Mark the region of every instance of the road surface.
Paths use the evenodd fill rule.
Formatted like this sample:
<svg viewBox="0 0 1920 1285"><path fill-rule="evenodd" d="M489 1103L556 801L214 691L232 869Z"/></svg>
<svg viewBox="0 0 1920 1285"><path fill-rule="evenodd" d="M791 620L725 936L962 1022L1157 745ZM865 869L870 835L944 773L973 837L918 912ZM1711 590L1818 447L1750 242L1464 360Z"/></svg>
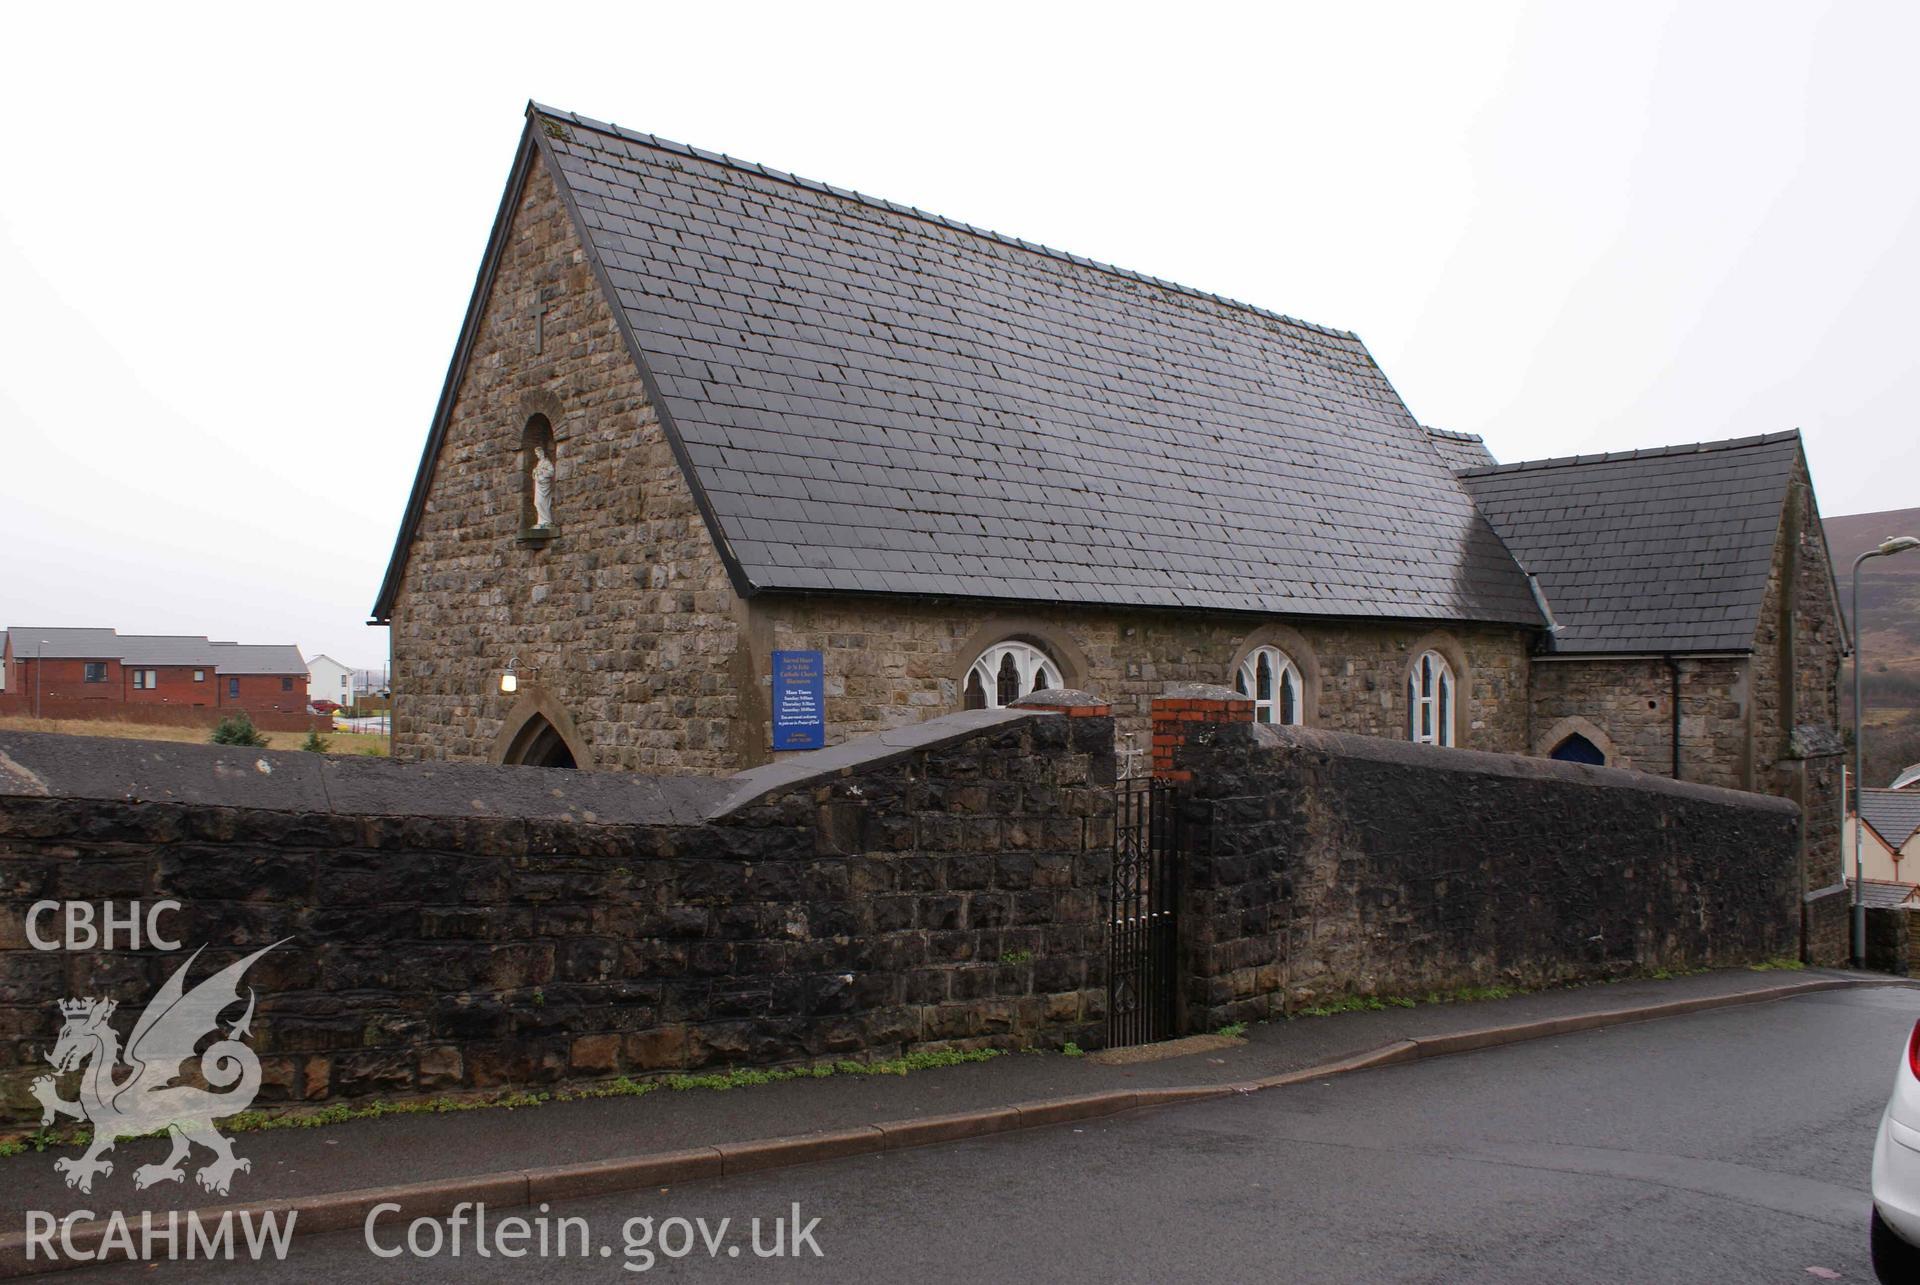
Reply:
<svg viewBox="0 0 1920 1285"><path fill-rule="evenodd" d="M1068 1281L1742 1282L1868 1281L1866 1185L1873 1133L1905 1039L1920 1011L1920 991L1887 988L1837 991L1425 1061L1236 1098L953 1144L581 1201L546 1211L550 1248L561 1216L584 1218L592 1242L582 1256L577 1226L567 1229L567 1257L477 1258L469 1226L454 1258L445 1222L414 1231L427 1259L408 1253L405 1223L379 1223L375 1241L398 1257L376 1258L358 1231L296 1240L286 1263L99 1268L67 1277L87 1281L484 1281L671 1279L904 1283L1003 1280ZM756 1257L751 1220L760 1217L759 1250L773 1249L774 1219L790 1252L794 1205L809 1233L797 1257ZM488 1220L533 1216L527 1247L537 1246L537 1210L496 1210Z"/></svg>

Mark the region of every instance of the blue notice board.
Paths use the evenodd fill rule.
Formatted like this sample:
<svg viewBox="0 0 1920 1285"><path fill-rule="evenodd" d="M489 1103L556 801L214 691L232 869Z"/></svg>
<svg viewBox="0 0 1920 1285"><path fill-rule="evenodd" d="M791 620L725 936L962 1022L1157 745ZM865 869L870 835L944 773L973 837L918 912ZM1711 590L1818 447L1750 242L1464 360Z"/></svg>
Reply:
<svg viewBox="0 0 1920 1285"><path fill-rule="evenodd" d="M775 651L772 655L772 747L775 751L820 749L825 746L824 667L822 653L818 651Z"/></svg>

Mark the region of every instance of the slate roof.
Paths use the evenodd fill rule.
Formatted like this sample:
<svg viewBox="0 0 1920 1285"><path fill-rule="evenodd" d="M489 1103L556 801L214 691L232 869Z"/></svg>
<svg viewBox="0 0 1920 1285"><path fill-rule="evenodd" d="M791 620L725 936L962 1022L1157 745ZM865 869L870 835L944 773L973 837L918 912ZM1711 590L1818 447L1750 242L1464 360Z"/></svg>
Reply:
<svg viewBox="0 0 1920 1285"><path fill-rule="evenodd" d="M1454 472L1496 465L1497 461L1478 435L1430 427L1425 429L1430 445L1439 455L1445 465Z"/></svg>
<svg viewBox="0 0 1920 1285"><path fill-rule="evenodd" d="M828 590L1331 615L1542 623L1524 578L1357 338L858 194L533 105L528 135L556 175L739 590ZM451 398L445 396L375 617L389 614Z"/></svg>
<svg viewBox="0 0 1920 1285"><path fill-rule="evenodd" d="M131 635L119 637L118 658L127 664L164 665L202 665L210 668L214 666L213 644L205 636L148 636Z"/></svg>
<svg viewBox="0 0 1920 1285"><path fill-rule="evenodd" d="M1907 905L1916 890L1916 885L1893 881L1865 880L1862 888L1861 903L1869 908L1888 909ZM1845 882L1849 890L1853 883L1849 877Z"/></svg>
<svg viewBox="0 0 1920 1285"><path fill-rule="evenodd" d="M1802 455L1798 431L1687 446L1516 463L1469 470L1458 475L1521 566L1538 577L1561 631L1553 644L1556 652L1595 653L1747 651L1752 647L1790 480Z"/></svg>
<svg viewBox="0 0 1920 1285"><path fill-rule="evenodd" d="M51 659L117 659L119 643L115 630L108 628L86 628L64 627L37 628L13 627L6 632L16 659L40 657Z"/></svg>
<svg viewBox="0 0 1920 1285"><path fill-rule="evenodd" d="M16 627L6 631L13 641L16 659L31 659L42 653L46 658L116 660L129 665L201 665L228 675L298 675L307 672L297 645L248 645L210 640L203 636L119 635L113 628L61 628L37 629ZM47 642L43 652L37 647L41 639Z"/></svg>
<svg viewBox="0 0 1920 1285"><path fill-rule="evenodd" d="M1861 816L1885 840L1898 851L1920 827L1920 792L1905 790L1877 789L1869 788L1861 791L1860 808Z"/></svg>
<svg viewBox="0 0 1920 1285"><path fill-rule="evenodd" d="M1901 771L1891 783L1889 788L1897 790L1910 787L1920 782L1920 764L1913 764Z"/></svg>
<svg viewBox="0 0 1920 1285"><path fill-rule="evenodd" d="M215 664L222 675L306 675L308 666L296 645L248 645L222 642L211 645Z"/></svg>

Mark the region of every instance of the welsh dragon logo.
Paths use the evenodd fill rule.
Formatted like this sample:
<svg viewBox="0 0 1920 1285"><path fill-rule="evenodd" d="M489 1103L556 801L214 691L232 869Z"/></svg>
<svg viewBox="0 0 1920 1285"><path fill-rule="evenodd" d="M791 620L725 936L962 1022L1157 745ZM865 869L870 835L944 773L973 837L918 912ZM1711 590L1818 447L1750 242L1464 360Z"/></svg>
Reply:
<svg viewBox="0 0 1920 1285"><path fill-rule="evenodd" d="M173 1149L163 1163L139 1166L132 1174L139 1190L163 1181L184 1182L183 1163L196 1143L215 1158L195 1174L206 1191L226 1195L235 1172L250 1170L250 1161L234 1156L231 1141L213 1128L213 1120L239 1113L252 1103L262 1081L258 1057L246 1043L255 1006L254 992L248 987L245 1011L222 1037L197 1054L196 1045L209 1033L217 1035L220 1015L240 1000L240 980L253 963L281 942L277 942L234 963L186 991L185 976L200 953L198 949L168 979L134 1024L123 1058L118 1036L110 1024L116 1002L92 998L61 1001L64 1023L48 1059L61 1075L86 1065L77 1102L60 1098L55 1075L41 1075L30 1088L43 1107L42 1126L63 1115L85 1120L92 1125L92 1141L84 1155L55 1161L68 1186L90 1194L95 1176L111 1175L113 1164L103 1156L119 1139L167 1132ZM181 1081L183 1062L197 1058L199 1077L209 1088Z"/></svg>

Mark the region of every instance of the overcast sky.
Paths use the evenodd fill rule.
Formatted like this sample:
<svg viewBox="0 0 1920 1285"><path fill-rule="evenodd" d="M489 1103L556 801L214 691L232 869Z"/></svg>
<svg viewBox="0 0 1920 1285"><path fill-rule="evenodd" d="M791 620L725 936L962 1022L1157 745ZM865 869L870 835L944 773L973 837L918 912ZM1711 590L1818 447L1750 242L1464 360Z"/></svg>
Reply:
<svg viewBox="0 0 1920 1285"><path fill-rule="evenodd" d="M9 127L0 229L0 625L101 625L298 645L361 666L384 661L385 631L365 628L529 98L892 199L1359 333L1422 422L1482 434L1503 461L1802 428L1827 515L1920 505L1920 164L1915 155L1920 4L1311 4L1124 6L605 5L12 6L0 67Z"/></svg>

